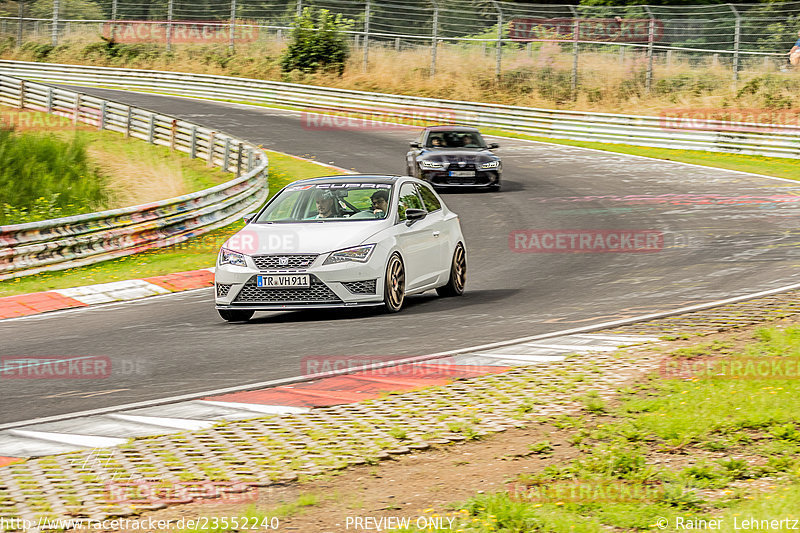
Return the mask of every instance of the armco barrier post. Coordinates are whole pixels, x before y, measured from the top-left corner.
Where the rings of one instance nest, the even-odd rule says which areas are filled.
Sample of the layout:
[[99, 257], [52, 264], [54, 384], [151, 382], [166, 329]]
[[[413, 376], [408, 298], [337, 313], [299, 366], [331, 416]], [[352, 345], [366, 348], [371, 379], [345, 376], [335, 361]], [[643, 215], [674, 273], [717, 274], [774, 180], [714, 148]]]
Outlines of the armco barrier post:
[[154, 144], [155, 138], [155, 114], [151, 113], [149, 118], [148, 131], [148, 141], [150, 144]]
[[225, 140], [223, 156], [223, 160], [221, 168], [225, 171], [228, 171], [230, 158], [230, 151], [231, 147], [230, 138], [226, 136]]
[[239, 142], [237, 146], [236, 172], [236, 176], [237, 178], [241, 175], [243, 159], [243, 143]]
[[100, 105], [100, 118], [98, 126], [98, 130], [103, 130], [105, 127], [107, 111], [107, 103], [104, 99]]
[[25, 108], [25, 81], [21, 79], [20, 83], [19, 92], [19, 102], [18, 106], [20, 110]]
[[50, 87], [47, 88], [47, 92], [46, 107], [47, 113], [51, 113], [53, 110], [53, 89]]
[[190, 142], [190, 158], [196, 158], [197, 148], [197, 129], [196, 125], [191, 127]]
[[125, 130], [125, 138], [129, 138], [130, 136], [131, 129], [132, 123], [132, 106], [128, 106], [127, 109], [126, 121]]
[[79, 117], [81, 104], [81, 95], [80, 93], [76, 93], [75, 100], [75, 104], [73, 116], [73, 125], [77, 125]]
[[175, 150], [176, 135], [177, 125], [177, 121], [178, 120], [174, 119], [171, 121], [170, 142], [170, 150], [173, 151]]
[[209, 168], [213, 166], [213, 160], [215, 148], [215, 132], [211, 131], [209, 135], [207, 155], [207, 165]]

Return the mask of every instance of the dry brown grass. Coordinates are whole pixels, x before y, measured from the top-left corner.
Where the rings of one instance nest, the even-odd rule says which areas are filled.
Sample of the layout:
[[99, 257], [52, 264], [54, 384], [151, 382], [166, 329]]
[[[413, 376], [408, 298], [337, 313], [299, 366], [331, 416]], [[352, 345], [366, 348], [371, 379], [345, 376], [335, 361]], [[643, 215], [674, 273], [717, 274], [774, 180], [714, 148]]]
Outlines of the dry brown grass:
[[[800, 108], [800, 75], [796, 72], [780, 73], [777, 64], [744, 58], [739, 83], [734, 83], [730, 67], [709, 57], [700, 60], [675, 52], [668, 60], [662, 54], [655, 58], [651, 91], [645, 89], [647, 62], [644, 49], [604, 52], [581, 49], [577, 91], [571, 91], [572, 45], [568, 43], [536, 43], [530, 53], [522, 47], [504, 49], [502, 77], [495, 79], [495, 46], [444, 44], [439, 46], [436, 76], [430, 77], [431, 56], [429, 47], [396, 50], [391, 46], [376, 45], [371, 48], [368, 71], [363, 71], [361, 49], [354, 49], [342, 76], [331, 73], [304, 74], [299, 72], [285, 74], [280, 71], [279, 58], [287, 43], [274, 38], [239, 44], [235, 54], [229, 55], [227, 46], [176, 45], [170, 57], [157, 45], [135, 45], [131, 50], [139, 55], [110, 58], [84, 52], [87, 46], [98, 42], [96, 35], [86, 33], [72, 35], [67, 43], [47, 56], [47, 61], [169, 70], [248, 77], [351, 89], [536, 107], [653, 115], [675, 108]], [[2, 56], [8, 59], [33, 59], [32, 51], [11, 51]]]
[[94, 145], [86, 149], [94, 165], [98, 167], [104, 175], [108, 176], [108, 187], [113, 192], [114, 204], [111, 208], [122, 207], [142, 204], [179, 196], [190, 192], [185, 182], [180, 164], [174, 160], [165, 160], [154, 158], [148, 158], [120, 157], [119, 152]]

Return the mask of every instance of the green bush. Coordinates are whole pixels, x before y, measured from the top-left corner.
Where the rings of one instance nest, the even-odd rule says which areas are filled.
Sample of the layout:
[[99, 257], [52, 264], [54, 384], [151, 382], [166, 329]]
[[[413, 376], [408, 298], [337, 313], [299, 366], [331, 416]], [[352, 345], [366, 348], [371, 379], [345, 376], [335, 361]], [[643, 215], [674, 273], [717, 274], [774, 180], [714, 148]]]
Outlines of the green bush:
[[332, 70], [342, 74], [350, 52], [344, 32], [351, 28], [352, 22], [345, 20], [340, 13], [334, 17], [325, 9], [316, 10], [312, 8], [305, 8], [300, 16], [296, 16], [294, 27], [291, 36], [291, 42], [281, 58], [281, 68], [283, 72], [290, 72], [296, 70], [308, 73], [320, 70]]
[[51, 136], [32, 134], [17, 134], [7, 129], [0, 129], [0, 225], [22, 223], [95, 211], [103, 206], [108, 199], [105, 178], [90, 165], [86, 150], [86, 141], [77, 135], [71, 141], [63, 141]]

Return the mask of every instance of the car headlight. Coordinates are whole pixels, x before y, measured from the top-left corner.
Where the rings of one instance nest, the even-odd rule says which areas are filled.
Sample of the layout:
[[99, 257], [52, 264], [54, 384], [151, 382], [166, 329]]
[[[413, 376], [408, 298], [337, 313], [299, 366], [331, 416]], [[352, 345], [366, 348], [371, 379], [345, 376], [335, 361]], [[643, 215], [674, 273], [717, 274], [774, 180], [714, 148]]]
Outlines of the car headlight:
[[246, 255], [223, 248], [219, 252], [218, 263], [220, 265], [229, 264], [239, 266], [246, 266], [245, 256]]
[[335, 264], [348, 261], [354, 261], [364, 263], [368, 261], [375, 246], [375, 244], [369, 244], [345, 249], [333, 252], [329, 256], [324, 262], [323, 265]]
[[427, 160], [423, 160], [419, 162], [421, 168], [426, 169], [443, 169], [444, 167], [442, 162]]
[[496, 161], [491, 161], [484, 163], [483, 162], [480, 166], [481, 169], [490, 169], [497, 168], [501, 165], [499, 160], [494, 160]]

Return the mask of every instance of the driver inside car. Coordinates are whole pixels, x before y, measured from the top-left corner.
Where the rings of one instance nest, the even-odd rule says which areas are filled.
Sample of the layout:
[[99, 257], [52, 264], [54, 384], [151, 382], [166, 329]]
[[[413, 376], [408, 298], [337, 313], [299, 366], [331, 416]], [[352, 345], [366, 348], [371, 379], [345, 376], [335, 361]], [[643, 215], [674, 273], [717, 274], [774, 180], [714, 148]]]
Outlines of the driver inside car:
[[338, 208], [336, 200], [333, 194], [329, 191], [318, 191], [315, 196], [316, 207], [318, 214], [314, 218], [318, 219], [331, 218], [338, 216]]

